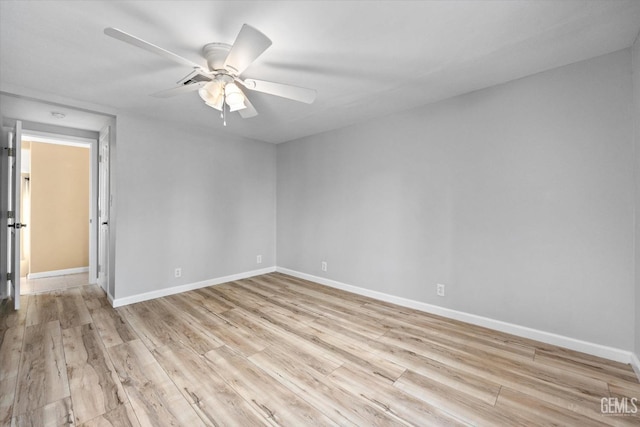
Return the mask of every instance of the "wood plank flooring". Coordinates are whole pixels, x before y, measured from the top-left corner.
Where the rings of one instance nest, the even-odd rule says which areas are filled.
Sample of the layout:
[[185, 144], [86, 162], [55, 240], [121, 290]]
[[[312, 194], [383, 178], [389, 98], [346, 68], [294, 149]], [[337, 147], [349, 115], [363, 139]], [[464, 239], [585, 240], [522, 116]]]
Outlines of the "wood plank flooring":
[[640, 386], [630, 366], [366, 298], [277, 273], [273, 273], [114, 309], [110, 307], [102, 290], [91, 285], [23, 296], [23, 309], [15, 313], [6, 302], [0, 305], [0, 426], [308, 426], [555, 425], [640, 425], [640, 414], [602, 414], [601, 398], [627, 399], [627, 409], [634, 410], [630, 398], [640, 399]]

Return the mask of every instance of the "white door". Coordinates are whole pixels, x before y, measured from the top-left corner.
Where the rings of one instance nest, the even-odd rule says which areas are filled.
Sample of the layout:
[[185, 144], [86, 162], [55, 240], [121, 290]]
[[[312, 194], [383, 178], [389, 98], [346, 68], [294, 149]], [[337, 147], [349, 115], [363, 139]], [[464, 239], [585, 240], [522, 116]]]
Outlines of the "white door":
[[99, 226], [98, 241], [98, 283], [107, 293], [109, 262], [109, 210], [110, 206], [109, 183], [109, 138], [110, 129], [107, 127], [100, 132], [99, 147], [99, 171], [98, 222]]
[[8, 249], [7, 253], [8, 261], [9, 294], [14, 300], [14, 307], [17, 311], [20, 307], [20, 230], [25, 225], [20, 222], [21, 214], [20, 210], [21, 204], [21, 151], [22, 123], [17, 120], [13, 131], [9, 133], [9, 157], [8, 202], [9, 217], [8, 220]]

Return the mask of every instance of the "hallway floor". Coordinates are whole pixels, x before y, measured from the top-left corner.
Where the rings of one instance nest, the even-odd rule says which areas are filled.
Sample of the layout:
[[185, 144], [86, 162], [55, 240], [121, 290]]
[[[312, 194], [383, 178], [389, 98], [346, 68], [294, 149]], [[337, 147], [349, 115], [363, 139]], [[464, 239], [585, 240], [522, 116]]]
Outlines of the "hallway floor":
[[75, 274], [34, 279], [21, 278], [20, 287], [20, 295], [36, 294], [39, 293], [72, 288], [89, 284], [88, 273], [78, 273], [80, 274]]

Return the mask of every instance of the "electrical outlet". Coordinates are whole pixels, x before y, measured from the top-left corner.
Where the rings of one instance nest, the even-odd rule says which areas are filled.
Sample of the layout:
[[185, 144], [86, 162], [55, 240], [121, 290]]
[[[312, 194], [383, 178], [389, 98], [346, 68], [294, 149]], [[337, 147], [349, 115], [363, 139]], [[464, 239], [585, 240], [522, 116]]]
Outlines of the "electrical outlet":
[[443, 284], [437, 284], [437, 295], [443, 297], [445, 296], [445, 285]]
[[174, 277], [177, 278], [181, 277], [182, 273], [182, 271], [180, 267], [176, 267], [174, 271]]
[[322, 261], [321, 263], [321, 267], [322, 271], [325, 271], [325, 273], [328, 269], [327, 263], [326, 261]]
[[261, 255], [257, 255], [257, 256], [256, 260], [257, 264], [261, 264], [262, 262], [262, 257]]

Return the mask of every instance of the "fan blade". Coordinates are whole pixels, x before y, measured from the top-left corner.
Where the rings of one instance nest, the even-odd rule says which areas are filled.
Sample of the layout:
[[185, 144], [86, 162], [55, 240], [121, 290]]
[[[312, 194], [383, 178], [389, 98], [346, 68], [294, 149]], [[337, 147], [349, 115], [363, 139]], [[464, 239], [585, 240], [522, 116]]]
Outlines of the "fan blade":
[[245, 108], [240, 110], [238, 110], [238, 112], [243, 119], [250, 118], [254, 117], [258, 115], [258, 113], [254, 106], [251, 103], [245, 93], [241, 90], [244, 96], [244, 102]]
[[255, 108], [245, 96], [245, 104], [246, 108], [239, 110], [238, 112], [242, 118], [246, 119], [247, 118], [251, 118], [257, 116], [258, 114], [257, 110]]
[[104, 29], [104, 33], [109, 36], [124, 42], [143, 49], [163, 57], [180, 64], [199, 69], [203, 68], [194, 62], [180, 56], [129, 34], [116, 28], [109, 27]]
[[258, 30], [244, 23], [224, 63], [224, 67], [236, 74], [240, 74], [268, 48], [272, 43], [270, 39]]
[[317, 94], [316, 90], [284, 84], [266, 81], [251, 79], [246, 79], [240, 82], [248, 89], [273, 95], [301, 102], [310, 104], [314, 102]]
[[197, 82], [197, 83], [181, 85], [176, 87], [158, 92], [151, 95], [151, 96], [161, 98], [166, 98], [171, 97], [185, 93], [195, 91], [206, 85], [208, 81]]

